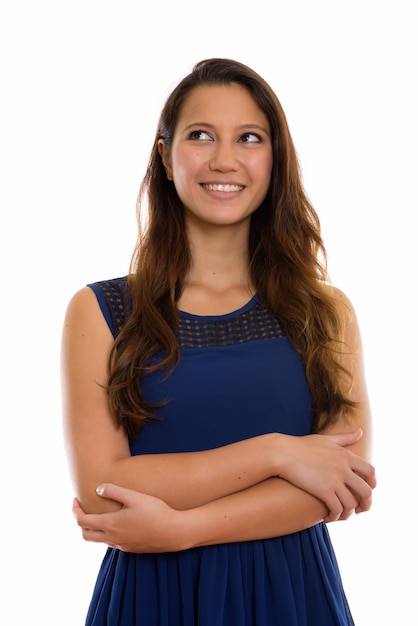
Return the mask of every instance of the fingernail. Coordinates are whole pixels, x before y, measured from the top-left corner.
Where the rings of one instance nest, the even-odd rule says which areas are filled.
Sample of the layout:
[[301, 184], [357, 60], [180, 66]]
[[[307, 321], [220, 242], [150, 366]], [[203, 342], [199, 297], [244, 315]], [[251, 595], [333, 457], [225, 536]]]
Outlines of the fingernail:
[[102, 495], [104, 491], [104, 487], [101, 485], [96, 488], [96, 492], [98, 495]]

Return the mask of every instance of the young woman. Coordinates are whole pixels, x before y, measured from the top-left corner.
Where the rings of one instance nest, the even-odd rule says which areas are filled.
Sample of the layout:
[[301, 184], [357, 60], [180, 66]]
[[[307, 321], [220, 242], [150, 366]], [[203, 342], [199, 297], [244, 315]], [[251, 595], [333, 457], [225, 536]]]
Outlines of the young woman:
[[93, 626], [329, 626], [353, 624], [325, 523], [369, 510], [376, 475], [369, 461], [371, 442], [370, 412], [363, 368], [360, 334], [352, 306], [346, 296], [327, 282], [326, 259], [317, 216], [302, 188], [296, 155], [281, 105], [269, 85], [250, 68], [228, 59], [211, 59], [198, 63], [173, 91], [163, 108], [149, 164], [139, 195], [139, 207], [148, 206], [148, 224], [140, 232], [129, 276], [88, 285], [75, 294], [68, 307], [63, 332], [63, 405], [68, 458], [77, 496], [73, 510], [86, 540], [108, 544], [85, 624]]

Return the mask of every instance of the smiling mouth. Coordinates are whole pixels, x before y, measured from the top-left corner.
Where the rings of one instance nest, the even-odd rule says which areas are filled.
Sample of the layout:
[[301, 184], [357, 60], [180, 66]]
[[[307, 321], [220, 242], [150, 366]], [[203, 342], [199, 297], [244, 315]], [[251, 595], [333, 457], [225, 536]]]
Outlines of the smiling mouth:
[[202, 184], [203, 188], [209, 191], [213, 191], [224, 192], [228, 193], [231, 192], [235, 192], [242, 191], [245, 187], [240, 185], [226, 184]]

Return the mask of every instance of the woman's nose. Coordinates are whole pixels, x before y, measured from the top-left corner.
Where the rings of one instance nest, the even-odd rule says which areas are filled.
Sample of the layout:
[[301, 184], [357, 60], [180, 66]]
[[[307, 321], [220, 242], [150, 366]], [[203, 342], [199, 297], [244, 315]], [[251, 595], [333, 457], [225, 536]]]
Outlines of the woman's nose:
[[235, 146], [225, 142], [216, 142], [213, 151], [210, 161], [209, 166], [211, 170], [225, 172], [235, 170], [239, 167], [239, 164]]

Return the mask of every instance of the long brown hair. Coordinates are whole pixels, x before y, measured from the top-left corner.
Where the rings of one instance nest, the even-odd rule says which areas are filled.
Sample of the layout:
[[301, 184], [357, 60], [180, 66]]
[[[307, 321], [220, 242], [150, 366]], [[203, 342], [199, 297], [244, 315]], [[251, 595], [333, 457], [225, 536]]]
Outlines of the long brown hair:
[[[235, 83], [245, 87], [269, 120], [272, 140], [273, 164], [270, 187], [262, 205], [252, 214], [249, 238], [250, 269], [252, 280], [262, 301], [276, 316], [289, 340], [302, 358], [312, 396], [314, 432], [331, 423], [337, 414], [346, 412], [353, 404], [342, 389], [347, 373], [341, 365], [342, 341], [342, 327], [335, 303], [326, 289], [326, 253], [321, 236], [319, 220], [303, 189], [297, 157], [284, 112], [276, 95], [266, 81], [250, 68], [233, 60], [216, 58], [199, 62], [171, 93], [162, 111], [147, 170], [141, 185], [138, 200], [139, 236], [132, 259], [129, 283], [133, 306], [131, 315], [117, 338], [111, 355], [108, 388], [110, 404], [117, 423], [123, 426], [131, 438], [138, 434], [145, 419], [153, 417], [156, 407], [146, 402], [141, 392], [141, 380], [150, 370], [176, 367], [179, 359], [179, 349], [175, 335], [178, 322], [177, 304], [190, 263], [190, 253], [185, 224], [183, 207], [172, 181], [168, 180], [158, 149], [158, 142], [162, 139], [169, 151], [182, 105], [192, 90], [200, 85], [226, 85]], [[147, 227], [142, 229], [141, 216], [145, 204], [148, 210]], [[156, 353], [166, 355], [155, 364], [151, 365]]]

